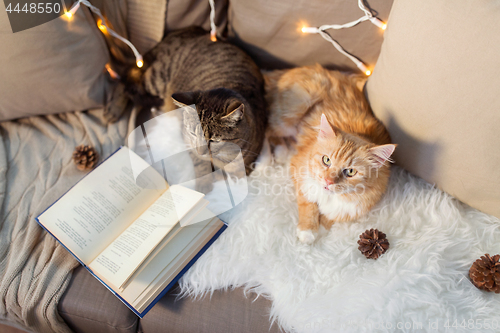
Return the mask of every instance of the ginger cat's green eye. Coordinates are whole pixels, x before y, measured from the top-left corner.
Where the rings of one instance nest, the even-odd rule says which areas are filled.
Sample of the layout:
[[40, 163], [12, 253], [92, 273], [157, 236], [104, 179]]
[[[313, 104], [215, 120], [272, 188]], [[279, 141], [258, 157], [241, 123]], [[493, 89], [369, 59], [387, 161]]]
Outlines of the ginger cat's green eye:
[[329, 167], [331, 165], [331, 161], [329, 157], [325, 155], [322, 157], [322, 161], [324, 165]]
[[354, 169], [350, 168], [348, 169], [344, 169], [343, 171], [344, 175], [348, 177], [352, 177], [357, 174], [357, 171]]

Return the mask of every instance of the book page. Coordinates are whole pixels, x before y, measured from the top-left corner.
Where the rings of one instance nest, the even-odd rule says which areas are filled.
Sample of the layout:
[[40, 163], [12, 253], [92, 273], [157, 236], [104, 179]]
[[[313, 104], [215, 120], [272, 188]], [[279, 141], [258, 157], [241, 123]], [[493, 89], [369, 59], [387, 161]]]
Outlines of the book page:
[[[168, 244], [170, 255], [176, 255], [176, 251], [180, 251], [180, 247], [174, 245], [179, 239], [188, 238], [190, 237], [186, 230], [193, 231], [201, 232], [206, 226], [210, 222], [215, 218], [218, 219], [212, 212], [202, 205], [195, 218], [199, 220], [194, 227], [190, 225], [183, 226], [182, 221], [174, 226], [164, 239], [159, 243], [151, 254], [143, 262], [140, 266], [129, 278], [121, 288], [122, 293], [127, 288], [130, 283], [140, 281], [143, 283], [147, 281], [148, 285], [158, 273], [165, 268], [157, 265], [158, 261], [162, 263], [170, 262], [169, 258], [162, 257], [158, 260], [158, 254], [162, 253], [163, 250]], [[189, 215], [194, 209], [188, 213]], [[177, 241], [173, 239], [177, 237]], [[152, 272], [157, 272], [156, 275]], [[149, 264], [155, 262], [151, 265]]]
[[142, 294], [138, 296], [132, 304], [138, 310], [142, 312], [167, 286], [182, 270], [201, 250], [213, 237], [220, 229], [223, 224], [220, 220], [214, 219], [206, 226], [204, 230], [197, 235], [161, 272], [149, 285]]
[[139, 272], [136, 272], [125, 287], [120, 293], [131, 305], [136, 302], [140, 295], [144, 293], [165, 269], [170, 266], [175, 259], [181, 254], [192, 241], [197, 239], [203, 235], [212, 221], [218, 218], [206, 220], [194, 225], [182, 227], [178, 230], [176, 236], [168, 242], [161, 242], [155, 250], [156, 254], [153, 258], [148, 258], [148, 265]]
[[120, 292], [123, 292], [128, 286], [132, 282], [140, 275], [146, 270], [150, 268], [149, 264], [150, 264], [163, 249], [166, 245], [173, 241], [175, 237], [179, 234], [179, 232], [183, 230], [183, 227], [181, 227], [180, 223], [177, 223], [167, 235], [156, 247], [141, 264], [139, 268], [135, 270], [125, 283], [120, 287]]
[[[128, 279], [154, 249], [172, 229], [187, 213], [198, 205], [203, 198], [204, 194], [176, 185], [172, 186], [164, 193], [120, 235], [90, 263], [89, 267], [97, 275], [117, 289], [121, 288]], [[201, 202], [202, 206], [208, 203]]]
[[144, 171], [136, 182], [133, 176], [131, 161], [137, 164], [148, 164], [126, 147], [122, 147], [72, 188], [38, 218], [39, 222], [84, 263], [88, 264], [102, 251], [163, 193], [168, 185], [161, 175], [151, 168]]

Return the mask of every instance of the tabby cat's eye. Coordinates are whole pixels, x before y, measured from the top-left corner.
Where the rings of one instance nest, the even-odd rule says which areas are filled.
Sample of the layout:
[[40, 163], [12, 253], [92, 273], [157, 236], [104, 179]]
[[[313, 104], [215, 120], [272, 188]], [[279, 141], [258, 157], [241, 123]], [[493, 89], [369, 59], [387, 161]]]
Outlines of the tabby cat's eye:
[[324, 165], [329, 167], [331, 165], [331, 161], [329, 157], [325, 155], [322, 157], [322, 161]]
[[352, 177], [357, 174], [357, 171], [354, 169], [350, 168], [348, 169], [344, 169], [343, 171], [344, 175], [348, 177]]

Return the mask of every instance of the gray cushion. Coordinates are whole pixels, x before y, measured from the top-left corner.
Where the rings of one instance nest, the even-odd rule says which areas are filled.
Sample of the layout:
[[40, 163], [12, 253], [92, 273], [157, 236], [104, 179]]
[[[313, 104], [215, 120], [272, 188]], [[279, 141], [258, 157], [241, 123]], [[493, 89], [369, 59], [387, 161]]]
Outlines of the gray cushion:
[[12, 33], [7, 14], [2, 4], [0, 8], [0, 43], [1, 47], [0, 60], [0, 121], [28, 116], [88, 109], [104, 105], [107, 79], [104, 69], [109, 57], [105, 42], [92, 16], [87, 8], [80, 8], [69, 21], [64, 15], [51, 21], [27, 30]]
[[176, 289], [173, 290], [160, 300], [140, 322], [139, 327], [139, 333], [151, 333], [166, 332], [170, 333], [193, 332], [215, 333], [228, 332], [248, 333], [263, 332], [281, 332], [275, 322], [272, 327], [269, 318], [270, 301], [261, 297], [254, 301], [255, 295], [251, 294], [246, 298], [241, 287], [231, 291], [215, 291], [212, 296], [208, 296], [200, 300], [194, 300], [190, 298], [175, 300]]
[[78, 267], [74, 272], [68, 288], [58, 304], [58, 310], [61, 316], [66, 322], [68, 326], [76, 332], [100, 333], [115, 332], [136, 332], [139, 318], [131, 311], [115, 296], [109, 291], [94, 277], [84, 267]]
[[[210, 13], [210, 6], [208, 0], [169, 0], [167, 3], [167, 8], [165, 18], [165, 32], [186, 28], [193, 25], [202, 27], [206, 30], [211, 30], [209, 17]], [[215, 9], [215, 22], [219, 35], [223, 34], [226, 28], [227, 22], [227, 16], [228, 0], [219, 0], [214, 1]]]
[[272, 302], [262, 297], [254, 301], [255, 295], [244, 296], [243, 289], [239, 288], [231, 291], [215, 291], [212, 297], [206, 297], [200, 300], [194, 300], [190, 298], [175, 300], [178, 291], [175, 287], [157, 303], [141, 320], [98, 281], [82, 267], [78, 267], [74, 272], [70, 283], [58, 306], [59, 313], [71, 329], [78, 333], [135, 332], [151, 333], [164, 332], [174, 333], [179, 332], [280, 332], [276, 324], [271, 325], [269, 318], [269, 312]]

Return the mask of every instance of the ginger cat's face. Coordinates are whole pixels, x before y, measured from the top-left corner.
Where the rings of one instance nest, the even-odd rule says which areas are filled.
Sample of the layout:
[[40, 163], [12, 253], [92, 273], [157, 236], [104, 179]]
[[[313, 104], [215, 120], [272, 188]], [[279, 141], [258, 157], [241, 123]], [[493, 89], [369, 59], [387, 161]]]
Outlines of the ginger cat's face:
[[367, 189], [372, 190], [376, 188], [381, 179], [379, 179], [379, 170], [389, 158], [394, 150], [395, 146], [391, 144], [378, 146], [368, 142], [357, 136], [342, 132], [339, 129], [334, 131], [323, 116], [317, 140], [311, 151], [311, 158], [308, 164], [308, 169], [309, 176], [316, 180], [320, 185], [316, 188], [320, 188], [328, 193], [335, 194], [352, 195], [359, 198]]

